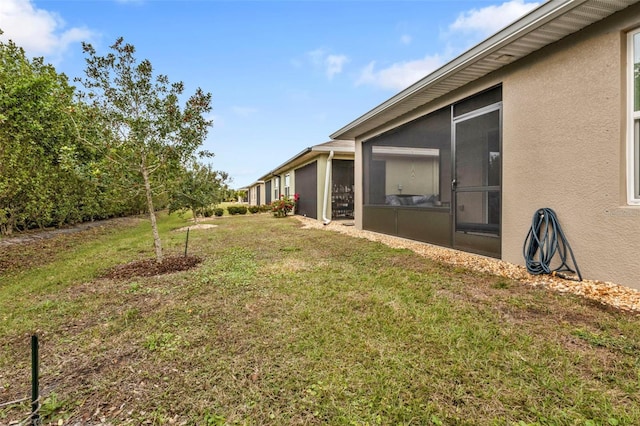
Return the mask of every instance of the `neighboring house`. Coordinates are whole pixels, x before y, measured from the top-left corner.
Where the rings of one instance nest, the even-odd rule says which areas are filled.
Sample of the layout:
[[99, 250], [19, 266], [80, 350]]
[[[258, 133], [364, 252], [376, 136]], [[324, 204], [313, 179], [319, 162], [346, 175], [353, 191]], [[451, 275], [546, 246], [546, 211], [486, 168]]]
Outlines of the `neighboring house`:
[[248, 204], [251, 206], [258, 206], [269, 203], [266, 201], [265, 186], [265, 182], [258, 180], [250, 185], [247, 189], [247, 194]]
[[517, 264], [524, 264], [523, 245], [535, 211], [547, 207], [555, 210], [584, 278], [617, 282], [640, 290], [637, 262], [640, 251], [640, 115], [640, 6], [637, 1], [549, 0], [530, 13], [331, 135], [335, 139], [355, 140], [355, 211], [356, 227], [496, 257]]
[[248, 195], [249, 193], [249, 187], [243, 187], [236, 189], [238, 190], [238, 194], [236, 202], [239, 203], [248, 203], [249, 199]]
[[328, 142], [307, 148], [292, 158], [260, 178], [259, 182], [264, 182], [266, 198], [266, 203], [270, 203], [282, 196], [293, 197], [298, 193], [299, 199], [296, 208], [296, 214], [326, 221], [337, 219], [353, 219], [354, 177], [354, 141], [333, 140]]

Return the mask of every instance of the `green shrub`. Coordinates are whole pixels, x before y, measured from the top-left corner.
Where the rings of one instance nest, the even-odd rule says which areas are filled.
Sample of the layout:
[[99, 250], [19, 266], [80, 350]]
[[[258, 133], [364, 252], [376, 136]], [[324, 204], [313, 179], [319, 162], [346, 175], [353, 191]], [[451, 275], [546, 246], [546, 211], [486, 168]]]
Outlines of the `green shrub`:
[[243, 215], [247, 213], [247, 207], [242, 205], [232, 205], [227, 207], [227, 210], [230, 215]]
[[215, 208], [214, 211], [215, 216], [219, 217], [223, 216], [224, 212], [224, 209], [222, 208]]
[[248, 209], [249, 212], [253, 214], [258, 213], [260, 210], [260, 206], [250, 206]]

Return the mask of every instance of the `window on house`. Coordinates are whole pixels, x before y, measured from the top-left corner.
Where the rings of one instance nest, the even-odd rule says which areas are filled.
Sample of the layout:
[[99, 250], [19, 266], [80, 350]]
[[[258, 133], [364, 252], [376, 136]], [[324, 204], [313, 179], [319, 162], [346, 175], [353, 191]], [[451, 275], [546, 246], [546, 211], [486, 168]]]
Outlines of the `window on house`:
[[273, 198], [274, 200], [278, 200], [280, 195], [279, 190], [279, 177], [275, 177], [273, 180], [273, 188], [274, 186], [273, 194], [274, 192]]
[[640, 205], [640, 28], [629, 34], [628, 39], [628, 106], [629, 113], [628, 122], [627, 151], [627, 161], [628, 167], [627, 172], [628, 204]]
[[285, 197], [289, 197], [290, 195], [290, 174], [286, 174], [285, 176], [284, 189], [284, 193]]

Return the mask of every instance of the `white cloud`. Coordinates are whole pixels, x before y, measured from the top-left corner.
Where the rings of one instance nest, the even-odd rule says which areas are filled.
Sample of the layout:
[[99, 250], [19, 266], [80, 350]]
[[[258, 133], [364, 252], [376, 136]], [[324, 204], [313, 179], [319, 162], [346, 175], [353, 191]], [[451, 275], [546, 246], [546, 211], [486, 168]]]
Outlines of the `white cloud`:
[[348, 60], [347, 56], [343, 55], [328, 55], [325, 59], [326, 73], [328, 78], [332, 79], [334, 75], [341, 73], [344, 65]]
[[357, 85], [368, 84], [386, 89], [401, 90], [405, 88], [419, 80], [442, 65], [444, 61], [440, 55], [432, 55], [418, 60], [395, 63], [388, 67], [378, 70], [375, 69], [375, 62], [369, 63], [361, 72]]
[[[498, 5], [493, 5], [461, 13], [442, 36], [445, 42], [441, 52], [427, 55], [421, 59], [399, 62], [390, 65], [384, 68], [376, 69], [375, 61], [371, 62], [361, 70], [357, 85], [370, 85], [386, 89], [401, 90], [423, 78], [459, 53], [506, 26], [538, 6], [540, 2], [526, 2], [526, 0], [510, 0]], [[403, 35], [400, 42], [411, 43], [411, 37], [407, 35]]]
[[29, 56], [46, 56], [48, 60], [55, 62], [59, 60], [71, 44], [82, 41], [89, 41], [93, 35], [92, 31], [83, 27], [76, 27], [65, 30], [65, 23], [60, 16], [53, 12], [36, 8], [30, 0], [1, 0], [0, 5], [0, 28], [5, 33], [0, 37], [4, 40], [12, 39], [19, 46], [24, 48]]
[[317, 68], [322, 69], [328, 79], [332, 79], [336, 75], [342, 73], [344, 65], [349, 62], [349, 58], [345, 55], [341, 55], [331, 54], [324, 49], [320, 48], [307, 53], [307, 56], [312, 65]]
[[231, 109], [237, 115], [243, 117], [247, 117], [254, 114], [254, 113], [258, 112], [258, 109], [250, 107], [233, 106]]
[[449, 31], [455, 33], [474, 33], [482, 37], [486, 37], [502, 29], [538, 6], [541, 2], [526, 2], [523, 0], [511, 0], [499, 5], [492, 5], [479, 9], [475, 9], [462, 13], [458, 17], [449, 27]]
[[400, 41], [403, 45], [407, 45], [411, 44], [412, 40], [412, 38], [411, 36], [407, 34], [403, 34], [400, 39]]

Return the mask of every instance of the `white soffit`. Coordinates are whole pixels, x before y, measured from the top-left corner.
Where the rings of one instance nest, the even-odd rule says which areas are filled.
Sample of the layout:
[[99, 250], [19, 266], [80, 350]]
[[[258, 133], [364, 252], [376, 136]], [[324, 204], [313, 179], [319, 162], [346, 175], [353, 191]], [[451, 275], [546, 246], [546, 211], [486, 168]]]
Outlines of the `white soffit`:
[[480, 78], [543, 47], [553, 43], [639, 1], [639, 0], [550, 0], [507, 27], [466, 52], [331, 135], [331, 139], [346, 139], [353, 140], [357, 137], [436, 99], [452, 91]]

